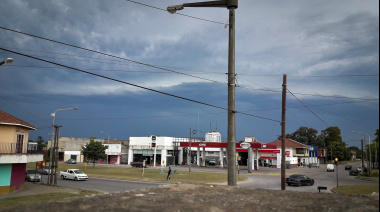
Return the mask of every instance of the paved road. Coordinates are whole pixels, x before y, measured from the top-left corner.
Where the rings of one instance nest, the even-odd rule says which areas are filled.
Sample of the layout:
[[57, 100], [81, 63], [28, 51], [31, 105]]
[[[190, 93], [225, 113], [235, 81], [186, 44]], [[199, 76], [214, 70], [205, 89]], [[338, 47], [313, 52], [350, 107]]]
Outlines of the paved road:
[[[93, 190], [109, 193], [146, 188], [160, 185], [164, 183], [150, 182], [137, 182], [131, 181], [96, 178], [91, 178], [87, 181], [81, 181], [77, 182], [75, 181], [58, 179], [58, 185], [60, 186]], [[240, 167], [240, 175], [248, 178], [248, 180], [243, 182], [238, 182], [238, 187], [275, 190], [281, 190], [281, 170], [277, 168], [260, 167], [259, 170], [252, 173], [248, 173], [247, 167]], [[331, 189], [337, 186], [336, 172], [326, 172], [326, 165], [321, 165], [321, 168], [298, 168], [286, 169], [286, 175], [287, 177], [292, 174], [304, 174], [315, 180], [315, 184], [312, 186], [304, 186], [300, 187], [292, 186], [286, 186], [286, 190], [318, 193], [317, 186], [325, 186], [329, 189], [323, 192], [331, 193]], [[348, 174], [348, 170], [344, 170], [344, 165], [338, 165], [338, 180], [339, 186], [346, 185], [378, 185], [380, 181], [368, 181], [358, 180]], [[206, 167], [193, 167], [190, 169], [194, 172], [199, 172], [220, 173], [227, 174], [227, 168], [221, 168], [213, 166]], [[171, 170], [177, 170], [181, 172], [188, 172], [189, 170], [188, 166], [173, 166]], [[359, 166], [359, 164], [354, 164], [353, 167]], [[166, 172], [168, 168], [164, 168], [164, 172]], [[47, 180], [43, 179], [43, 183]]]
[[[300, 187], [294, 186], [286, 186], [286, 190], [318, 193], [317, 186], [324, 186], [329, 189], [326, 191], [320, 191], [331, 193], [331, 189], [337, 186], [337, 179], [336, 172], [327, 172], [326, 165], [321, 165], [320, 168], [298, 168], [286, 169], [286, 177], [287, 177], [293, 174], [303, 174], [315, 180], [315, 184], [312, 186], [304, 186]], [[238, 187], [262, 189], [277, 190], [281, 190], [281, 169], [275, 168], [262, 167], [257, 171], [253, 171], [253, 173], [248, 173], [247, 167], [242, 166], [239, 171], [240, 175], [248, 178], [248, 180], [243, 182], [238, 182]], [[378, 185], [380, 181], [368, 181], [355, 179], [355, 176], [350, 176], [348, 170], [344, 170], [344, 165], [338, 165], [338, 186], [349, 185]], [[208, 167], [192, 167], [192, 171], [201, 171], [227, 174], [227, 169], [212, 166]], [[189, 171], [188, 166], [179, 166], [172, 168], [184, 171]], [[354, 164], [350, 164], [354, 167], [360, 166], [359, 162]]]
[[91, 190], [102, 191], [100, 192], [110, 193], [126, 191], [142, 189], [152, 187], [154, 187], [162, 184], [163, 183], [149, 182], [140, 182], [121, 180], [109, 179], [99, 178], [95, 178], [91, 177], [90, 179], [86, 181], [82, 181], [64, 180], [59, 179], [57, 183], [58, 185], [59, 186], [82, 189]]

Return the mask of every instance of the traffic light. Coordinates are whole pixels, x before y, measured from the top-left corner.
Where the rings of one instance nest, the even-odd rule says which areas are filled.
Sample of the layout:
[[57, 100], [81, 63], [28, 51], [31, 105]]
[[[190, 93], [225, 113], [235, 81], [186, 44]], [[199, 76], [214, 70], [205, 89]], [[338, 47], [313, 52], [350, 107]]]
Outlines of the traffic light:
[[335, 158], [335, 165], [338, 165], [338, 158]]
[[156, 143], [154, 142], [152, 142], [151, 145], [152, 148], [155, 148], [156, 147]]

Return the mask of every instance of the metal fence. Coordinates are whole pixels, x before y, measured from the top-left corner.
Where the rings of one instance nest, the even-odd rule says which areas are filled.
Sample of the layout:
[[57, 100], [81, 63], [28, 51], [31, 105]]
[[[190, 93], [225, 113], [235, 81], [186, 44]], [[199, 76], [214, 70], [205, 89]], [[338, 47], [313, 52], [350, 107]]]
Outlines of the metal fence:
[[39, 146], [35, 144], [19, 145], [21, 144], [15, 143], [4, 143], [0, 142], [0, 154], [43, 154], [43, 146]]

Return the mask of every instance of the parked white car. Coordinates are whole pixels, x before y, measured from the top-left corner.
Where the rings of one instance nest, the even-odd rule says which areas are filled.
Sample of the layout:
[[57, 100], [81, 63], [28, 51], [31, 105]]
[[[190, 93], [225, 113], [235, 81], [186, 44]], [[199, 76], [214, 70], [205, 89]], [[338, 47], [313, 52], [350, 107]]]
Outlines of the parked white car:
[[335, 167], [334, 164], [327, 164], [327, 172], [331, 172], [329, 171], [334, 172], [335, 171]]
[[76, 181], [81, 180], [88, 180], [88, 176], [83, 172], [78, 169], [69, 169], [66, 171], [62, 171], [60, 172], [60, 176], [62, 180], [69, 179]]

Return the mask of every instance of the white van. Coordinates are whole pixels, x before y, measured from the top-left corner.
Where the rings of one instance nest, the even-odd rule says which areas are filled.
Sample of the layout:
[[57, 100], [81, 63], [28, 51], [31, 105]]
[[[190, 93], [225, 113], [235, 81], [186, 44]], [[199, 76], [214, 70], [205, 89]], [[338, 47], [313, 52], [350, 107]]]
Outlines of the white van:
[[327, 172], [330, 172], [331, 170], [333, 173], [335, 168], [333, 164], [327, 164]]

